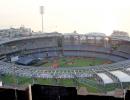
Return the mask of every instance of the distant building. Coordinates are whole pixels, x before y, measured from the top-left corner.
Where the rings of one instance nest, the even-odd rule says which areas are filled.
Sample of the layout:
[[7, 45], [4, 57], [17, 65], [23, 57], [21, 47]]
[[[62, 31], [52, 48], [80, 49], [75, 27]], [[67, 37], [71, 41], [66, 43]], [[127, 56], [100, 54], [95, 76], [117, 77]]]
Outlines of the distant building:
[[111, 33], [111, 38], [129, 38], [129, 34], [127, 32], [115, 30], [116, 31], [113, 31], [112, 35]]
[[30, 36], [32, 33], [30, 28], [26, 28], [23, 26], [19, 28], [15, 28], [5, 29], [0, 30], [0, 37], [15, 37], [24, 36], [22, 37], [26, 36]]
[[117, 31], [113, 31], [113, 33], [111, 35], [111, 44], [116, 45], [122, 44], [123, 43], [127, 41], [130, 41], [129, 34], [127, 32], [121, 31], [115, 30]]

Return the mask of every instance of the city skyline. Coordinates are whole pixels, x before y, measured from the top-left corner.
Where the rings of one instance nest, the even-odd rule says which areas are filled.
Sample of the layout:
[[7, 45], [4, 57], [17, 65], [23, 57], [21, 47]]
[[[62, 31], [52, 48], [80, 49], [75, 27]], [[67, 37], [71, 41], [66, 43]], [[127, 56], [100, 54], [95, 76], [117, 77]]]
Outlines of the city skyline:
[[25, 25], [25, 27], [28, 27], [35, 31], [41, 31], [41, 23], [40, 6], [44, 6], [45, 9], [43, 17], [44, 29], [45, 32], [51, 32], [56, 31], [64, 33], [73, 32], [75, 29], [78, 33], [99, 32], [106, 33], [107, 35], [111, 34], [113, 30], [117, 30], [124, 31], [130, 33], [130, 19], [129, 21], [130, 15], [130, 1], [128, 0], [10, 0], [3, 0], [5, 1], [0, 0], [0, 10], [1, 8], [0, 15], [0, 29], [4, 28], [17, 27], [22, 26], [20, 25]]

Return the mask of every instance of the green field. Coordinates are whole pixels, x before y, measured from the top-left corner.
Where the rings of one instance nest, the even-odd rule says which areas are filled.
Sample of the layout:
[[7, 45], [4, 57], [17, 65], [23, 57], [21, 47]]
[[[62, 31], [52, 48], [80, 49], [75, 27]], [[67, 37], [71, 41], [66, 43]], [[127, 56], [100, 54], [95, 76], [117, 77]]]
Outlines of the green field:
[[1, 74], [0, 79], [3, 83], [3, 85], [13, 85], [13, 87], [15, 83], [15, 85], [28, 86], [28, 84], [35, 84], [48, 85], [61, 86], [72, 87], [76, 87], [78, 90], [80, 87], [84, 87], [88, 92], [93, 93], [103, 93], [103, 92], [115, 90], [116, 88], [120, 88], [119, 84], [110, 84], [105, 86], [103, 85], [98, 84], [96, 80], [94, 78], [92, 79], [86, 79], [84, 78], [80, 79], [82, 78], [76, 79], [49, 79], [35, 78], [31, 79], [33, 78], [23, 77], [18, 77], [10, 75], [2, 75]]
[[74, 87], [79, 87], [77, 88], [81, 87], [85, 87], [89, 92], [95, 92], [93, 93], [98, 92], [100, 92], [99, 89], [93, 87], [88, 84], [85, 84], [85, 85], [76, 81], [75, 79], [49, 79], [35, 78], [35, 79], [24, 77], [17, 77], [10, 75], [3, 75], [5, 76], [1, 76], [0, 79], [1, 81], [2, 79], [3, 84], [6, 85], [12, 85], [16, 84], [14, 85], [28, 86], [28, 84], [34, 84], [49, 85], [59, 86]]
[[42, 66], [46, 67], [53, 66], [55, 64], [57, 64], [58, 67], [80, 67], [91, 66], [104, 64], [111, 63], [113, 62], [107, 60], [96, 58], [92, 58], [78, 57], [63, 57], [61, 58], [56, 58], [52, 60], [47, 60], [42, 62], [42, 60], [40, 63], [33, 65], [36, 66]]

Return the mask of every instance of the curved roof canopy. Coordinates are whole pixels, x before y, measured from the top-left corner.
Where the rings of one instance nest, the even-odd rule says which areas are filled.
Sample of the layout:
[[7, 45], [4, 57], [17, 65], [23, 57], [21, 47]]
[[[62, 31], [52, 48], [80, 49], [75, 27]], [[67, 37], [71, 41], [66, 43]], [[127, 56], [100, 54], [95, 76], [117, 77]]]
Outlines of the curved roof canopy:
[[110, 73], [116, 76], [120, 81], [121, 82], [130, 82], [130, 76], [127, 74], [119, 70], [115, 70], [117, 71], [111, 71]]
[[107, 84], [114, 83], [112, 79], [107, 75], [104, 73], [97, 73], [98, 76], [103, 80], [104, 84]]

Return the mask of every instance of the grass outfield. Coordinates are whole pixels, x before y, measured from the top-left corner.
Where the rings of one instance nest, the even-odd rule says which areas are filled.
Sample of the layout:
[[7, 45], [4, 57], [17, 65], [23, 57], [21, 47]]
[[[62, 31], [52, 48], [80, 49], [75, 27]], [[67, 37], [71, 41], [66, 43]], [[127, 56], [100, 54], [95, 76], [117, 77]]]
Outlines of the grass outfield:
[[[12, 85], [16, 84], [17, 85], [28, 86], [28, 84], [34, 84], [49, 85], [60, 86], [73, 87], [77, 87], [78, 90], [81, 86], [82, 87], [86, 88], [87, 91], [93, 93], [103, 93], [105, 91], [111, 91], [116, 89], [117, 88], [121, 88], [116, 86], [118, 85], [116, 84], [114, 84], [106, 85], [104, 89], [104, 86], [102, 85], [97, 84], [96, 80], [92, 79], [76, 79], [78, 80], [74, 79], [49, 79], [35, 78], [35, 79], [24, 77], [15, 77], [11, 75], [2, 75], [0, 78], [1, 81], [2, 79], [3, 84], [8, 85]], [[130, 84], [129, 85], [130, 87]]]
[[63, 58], [59, 58], [52, 60], [47, 60], [49, 61], [45, 63], [41, 63], [38, 65], [36, 66], [42, 66], [47, 67], [57, 65], [55, 66], [66, 67], [77, 67], [81, 66], [79, 67], [90, 66], [99, 65], [103, 64], [112, 63], [112, 62], [107, 60], [96, 58], [92, 58], [78, 57], [61, 57]]
[[78, 83], [73, 79], [44, 79], [38, 78], [34, 79], [25, 77], [14, 77], [11, 75], [4, 75], [6, 76], [1, 76], [0, 80], [1, 79], [3, 83], [3, 84], [8, 85], [12, 85], [16, 84], [17, 85], [28, 86], [28, 84], [33, 84], [34, 82], [34, 84], [49, 85], [59, 86], [74, 87], [80, 87], [78, 88], [82, 87], [85, 87], [86, 88], [88, 92], [92, 92], [96, 93], [100, 92], [98, 89], [86, 84], [86, 85], [79, 83]]

